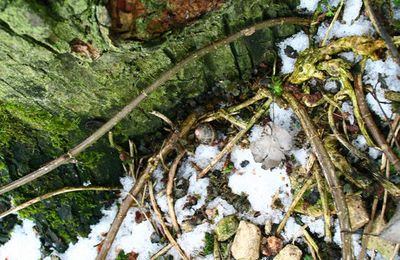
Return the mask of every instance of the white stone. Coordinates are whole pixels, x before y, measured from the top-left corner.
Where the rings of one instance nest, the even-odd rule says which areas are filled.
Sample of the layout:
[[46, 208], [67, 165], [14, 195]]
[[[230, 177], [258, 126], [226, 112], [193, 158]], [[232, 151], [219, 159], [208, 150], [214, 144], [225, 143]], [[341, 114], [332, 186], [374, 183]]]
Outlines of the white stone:
[[252, 260], [259, 259], [259, 254], [261, 238], [261, 232], [257, 226], [253, 224], [249, 223], [245, 221], [241, 221], [234, 239], [231, 250], [234, 258], [238, 260]]
[[302, 252], [297, 246], [290, 244], [288, 244], [282, 249], [274, 259], [275, 260], [301, 260]]

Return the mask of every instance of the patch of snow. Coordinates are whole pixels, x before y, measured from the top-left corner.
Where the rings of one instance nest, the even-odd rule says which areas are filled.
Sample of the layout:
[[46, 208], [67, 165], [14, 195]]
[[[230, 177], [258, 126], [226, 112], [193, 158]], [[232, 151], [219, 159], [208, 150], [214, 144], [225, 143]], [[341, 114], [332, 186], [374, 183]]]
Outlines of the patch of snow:
[[[180, 223], [194, 215], [194, 213], [204, 205], [206, 200], [207, 194], [207, 188], [209, 184], [209, 178], [197, 179], [197, 175], [196, 171], [192, 166], [186, 165], [185, 169], [190, 172], [184, 172], [183, 175], [191, 174], [189, 181], [189, 187], [187, 193], [184, 197], [178, 199], [175, 203], [175, 210], [177, 217], [177, 221]], [[185, 205], [191, 196], [195, 196], [197, 199], [197, 203], [189, 207], [185, 207]], [[187, 162], [183, 164], [188, 164], [191, 162], [185, 161]]]
[[362, 151], [365, 151], [368, 147], [367, 142], [364, 136], [362, 135], [358, 135], [357, 138], [352, 141], [352, 143], [354, 146]]
[[305, 167], [307, 163], [307, 161], [310, 155], [310, 153], [309, 149], [302, 148], [300, 149], [292, 149], [291, 154], [292, 155], [293, 155], [296, 160], [301, 166]]
[[167, 213], [168, 211], [168, 207], [167, 198], [165, 194], [156, 197], [157, 203], [157, 204], [162, 212]]
[[253, 142], [259, 139], [261, 136], [264, 130], [262, 126], [258, 125], [254, 125], [251, 130], [248, 140], [251, 142]]
[[35, 233], [33, 228], [35, 224], [32, 220], [24, 219], [22, 222], [22, 226], [17, 224], [11, 234], [10, 240], [3, 245], [0, 246], [0, 259], [19, 260], [33, 260], [40, 259], [41, 255], [40, 251], [41, 243], [39, 239]]
[[278, 44], [279, 51], [279, 55], [282, 61], [282, 65], [281, 72], [283, 74], [291, 73], [293, 70], [296, 59], [290, 57], [285, 53], [285, 49], [290, 47], [292, 48], [299, 53], [299, 52], [303, 51], [309, 47], [309, 40], [307, 34], [306, 34], [302, 31], [300, 31], [300, 32], [286, 39]]
[[[388, 118], [392, 118], [392, 114], [390, 102], [384, 97], [385, 90], [390, 90], [400, 92], [400, 81], [398, 77], [400, 74], [400, 67], [389, 56], [385, 61], [381, 60], [373, 61], [369, 59], [366, 64], [365, 73], [363, 78], [364, 84], [369, 84], [373, 87], [377, 100], [368, 92], [366, 99], [371, 110], [381, 117], [383, 119], [385, 114]], [[379, 106], [378, 101], [380, 104]]]
[[[207, 232], [211, 232], [211, 228], [209, 224], [207, 223], [203, 223], [203, 224], [196, 226], [192, 231], [184, 233], [177, 239], [177, 242], [185, 252], [187, 255], [191, 255], [194, 256], [200, 253], [203, 249], [205, 244], [205, 240], [204, 240], [206, 231]], [[174, 255], [174, 259], [181, 259], [174, 247], [169, 252], [173, 257]]]
[[296, 223], [294, 218], [293, 217], [289, 217], [286, 224], [282, 234], [282, 236], [286, 242], [290, 242], [290, 241], [299, 237], [302, 236], [303, 232], [302, 231], [302, 227]]
[[326, 81], [324, 85], [324, 88], [325, 90], [330, 92], [331, 93], [335, 93], [339, 90], [339, 86], [337, 84], [335, 80], [330, 79], [326, 80]]
[[[228, 184], [234, 194], [240, 194], [244, 193], [248, 195], [248, 199], [252, 207], [256, 211], [260, 211], [260, 213], [272, 214], [273, 211], [272, 206], [274, 199], [279, 199], [286, 209], [290, 205], [292, 197], [291, 194], [289, 177], [287, 176], [285, 168], [277, 168], [266, 170], [261, 169], [261, 163], [256, 163], [249, 149], [243, 149], [237, 146], [235, 146], [231, 154], [231, 160], [234, 164], [235, 168], [240, 170], [230, 176]], [[249, 161], [249, 164], [243, 169], [240, 168], [240, 163], [245, 160]]]
[[214, 223], [218, 223], [223, 217], [234, 214], [236, 213], [236, 209], [225, 200], [220, 197], [218, 197], [208, 203], [207, 208], [208, 209], [216, 209], [218, 214], [216, 215], [214, 219], [213, 218]]
[[[148, 258], [160, 249], [163, 245], [152, 243], [150, 238], [154, 230], [151, 224], [146, 220], [138, 224], [135, 221], [136, 208], [131, 208], [123, 222], [110, 251], [107, 259], [115, 259], [119, 251], [122, 250], [127, 253], [131, 252], [135, 252], [139, 254], [138, 259], [150, 259]], [[104, 234], [108, 232], [111, 224], [114, 219], [118, 209], [117, 205], [115, 203], [110, 209], [106, 209], [102, 211], [104, 215], [97, 224], [91, 226], [92, 231], [87, 238], [79, 237], [78, 242], [74, 244], [70, 244], [68, 250], [64, 253], [59, 255], [62, 260], [79, 259], [94, 259], [97, 255], [97, 250], [96, 246], [104, 239]]]
[[162, 169], [160, 165], [153, 173], [152, 176], [154, 181], [153, 182], [155, 183], [154, 192], [157, 193], [164, 189], [165, 187], [164, 179], [165, 173]]
[[[339, 21], [335, 21], [329, 34], [327, 38], [329, 40], [333, 38], [339, 38], [349, 36], [356, 36], [367, 35], [369, 36], [373, 34], [374, 30], [371, 23], [364, 15], [360, 15], [358, 19], [351, 23], [343, 23]], [[324, 38], [330, 25], [324, 23], [319, 27], [316, 35], [315, 36], [315, 40], [320, 43]]]
[[350, 101], [346, 101], [342, 103], [342, 108], [341, 108], [344, 113], [347, 113], [347, 120], [349, 121], [350, 125], [354, 125], [355, 121], [353, 106]]
[[[212, 146], [201, 144], [196, 148], [195, 154], [189, 159], [192, 161], [199, 167], [201, 168], [205, 168], [217, 155], [220, 151], [217, 146]], [[222, 169], [224, 160], [220, 160], [220, 162], [215, 165], [213, 169], [219, 170]]]
[[301, 128], [300, 124], [292, 109], [290, 108], [286, 109], [282, 108], [280, 108], [278, 104], [274, 103], [272, 103], [269, 110], [270, 112], [270, 117], [274, 123], [286, 130], [287, 132], [293, 136], [295, 136], [300, 132]]
[[313, 13], [316, 9], [318, 5], [319, 1], [320, 0], [300, 0], [300, 4], [297, 7], [297, 9], [306, 11], [308, 13]]
[[301, 218], [302, 222], [308, 226], [309, 230], [313, 233], [318, 235], [318, 237], [322, 237], [325, 235], [324, 228], [324, 222], [323, 218], [316, 218], [304, 215], [302, 215]]
[[120, 184], [121, 182], [123, 192], [127, 193], [125, 194], [129, 193], [130, 190], [133, 186], [135, 182], [132, 177], [128, 176], [124, 176], [126, 177], [121, 177], [120, 180]]
[[369, 156], [373, 159], [374, 159], [374, 160], [378, 158], [382, 155], [382, 151], [379, 150], [372, 147], [369, 147], [368, 152]]
[[343, 21], [347, 24], [352, 24], [356, 19], [359, 16], [362, 5], [362, 0], [347, 0], [345, 4], [344, 10], [343, 13]]

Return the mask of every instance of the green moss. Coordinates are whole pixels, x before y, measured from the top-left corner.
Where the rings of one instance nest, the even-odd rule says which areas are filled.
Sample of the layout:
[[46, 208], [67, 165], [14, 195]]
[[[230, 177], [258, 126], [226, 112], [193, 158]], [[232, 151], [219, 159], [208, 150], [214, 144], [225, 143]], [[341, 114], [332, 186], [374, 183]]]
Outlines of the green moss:
[[[24, 105], [12, 102], [7, 103], [3, 103], [1, 108], [8, 112], [5, 114], [0, 113], [4, 117], [11, 116], [22, 122], [31, 128], [36, 130], [40, 130], [47, 134], [49, 138], [52, 145], [56, 148], [61, 149], [65, 148], [66, 141], [65, 138], [70, 131], [74, 131], [78, 129], [79, 121], [78, 119], [74, 120], [70, 120], [66, 118], [62, 115], [54, 115], [46, 111], [40, 109], [36, 107]], [[21, 129], [22, 126], [18, 123], [12, 125], [16, 125], [17, 129]], [[11, 134], [5, 134], [6, 136]], [[12, 119], [8, 119], [9, 121]]]
[[205, 240], [204, 244], [203, 255], [205, 256], [213, 253], [214, 247], [214, 235], [210, 233], [207, 232], [205, 233], [204, 242]]

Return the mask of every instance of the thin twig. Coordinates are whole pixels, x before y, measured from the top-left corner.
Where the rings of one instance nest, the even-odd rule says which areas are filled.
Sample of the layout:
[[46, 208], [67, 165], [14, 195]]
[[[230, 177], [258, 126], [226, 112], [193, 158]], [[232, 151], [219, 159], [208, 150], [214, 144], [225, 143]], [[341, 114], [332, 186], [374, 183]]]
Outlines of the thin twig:
[[350, 234], [351, 230], [349, 214], [345, 197], [340, 185], [340, 182], [336, 174], [334, 166], [312, 122], [303, 106], [301, 106], [292, 94], [284, 91], [283, 96], [289, 104], [297, 116], [311, 144], [313, 152], [316, 156], [320, 164], [323, 173], [332, 193], [341, 230], [341, 238], [343, 243], [342, 254], [343, 259], [347, 260], [353, 258], [352, 249], [352, 239]]
[[146, 97], [156, 90], [178, 72], [196, 60], [219, 48], [220, 47], [231, 43], [244, 36], [248, 36], [254, 33], [255, 31], [275, 26], [286, 24], [294, 24], [308, 26], [310, 20], [296, 17], [285, 17], [267, 20], [248, 27], [227, 37], [212, 43], [194, 52], [163, 73], [151, 84], [143, 90], [141, 94], [134, 99], [107, 122], [92, 134], [79, 144], [73, 148], [67, 153], [54, 160], [49, 162], [35, 171], [28, 174], [23, 177], [12, 182], [0, 188], [0, 195], [15, 189], [36, 179], [67, 163], [89, 147], [109, 131], [136, 108]]
[[174, 181], [176, 172], [178, 165], [185, 154], [187, 152], [183, 151], [178, 154], [178, 155], [171, 166], [169, 172], [168, 176], [168, 180], [166, 188], [166, 194], [168, 207], [168, 211], [171, 219], [172, 225], [176, 233], [179, 234], [180, 232], [180, 228], [178, 223], [177, 220], [174, 207], [174, 202], [173, 193]]
[[173, 246], [170, 242], [169, 244], [164, 247], [155, 254], [149, 259], [154, 260], [155, 260], [167, 253]]
[[315, 169], [312, 169], [313, 176], [315, 177], [317, 184], [318, 189], [320, 196], [323, 212], [324, 223], [325, 241], [328, 242], [332, 242], [331, 223], [331, 218], [329, 205], [328, 200], [328, 194], [327, 194], [325, 185], [326, 185], [324, 180], [320, 174], [319, 168], [315, 165], [314, 166]]
[[[289, 218], [294, 210], [296, 206], [303, 196], [306, 191], [310, 188], [314, 180], [315, 179], [311, 177], [307, 179], [307, 180], [303, 185], [301, 189], [297, 192], [291, 203], [289, 207], [286, 211], [284, 216], [279, 225], [276, 231], [276, 235], [279, 235], [284, 228]], [[312, 168], [316, 160], [315, 154], [311, 154], [307, 162], [306, 169], [306, 176], [308, 175]]]
[[258, 110], [248, 122], [245, 128], [239, 131], [227, 144], [223, 149], [222, 151], [218, 153], [208, 165], [198, 174], [198, 178], [202, 178], [221, 160], [226, 154], [230, 152], [234, 145], [243, 137], [246, 132], [250, 130], [250, 129], [264, 113], [265, 113], [272, 102], [272, 99], [268, 99]]
[[[390, 161], [394, 166], [397, 172], [400, 172], [400, 160], [397, 156], [393, 151], [383, 135], [379, 129], [376, 125], [374, 121], [365, 99], [362, 81], [362, 71], [354, 75], [354, 87], [358, 105], [365, 123], [368, 127], [371, 134], [381, 149]], [[361, 67], [364, 67], [365, 63], [366, 62], [362, 62]]]
[[61, 194], [79, 191], [119, 191], [119, 188], [111, 187], [91, 186], [87, 186], [89, 187], [65, 187], [61, 189], [47, 193], [43, 195], [39, 196], [21, 204], [1, 213], [0, 214], [0, 219], [5, 217], [13, 213], [17, 212], [30, 206], [36, 203], [50, 198]]
[[188, 134], [190, 130], [197, 120], [197, 114], [191, 114], [181, 125], [180, 131], [176, 131], [172, 133], [168, 140], [159, 152], [159, 153], [149, 159], [146, 168], [145, 168], [135, 184], [129, 192], [132, 196], [127, 196], [122, 203], [119, 208], [119, 210], [104, 240], [101, 248], [96, 259], [98, 260], [105, 259], [111, 246], [124, 219], [134, 200], [131, 198], [137, 196], [157, 167], [159, 165], [161, 157], [165, 158], [175, 147], [177, 142], [182, 139]]
[[370, 233], [373, 227], [373, 225], [375, 221], [375, 216], [377, 207], [379, 200], [380, 199], [376, 196], [375, 196], [373, 201], [371, 213], [370, 220], [367, 225], [364, 229], [363, 233], [363, 237], [361, 243], [361, 249], [359, 254], [358, 259], [364, 259], [366, 251], [367, 245], [368, 247], [369, 235], [365, 235]]
[[400, 64], [400, 55], [392, 39], [383, 26], [381, 22], [375, 12], [370, 0], [363, 0], [364, 6], [368, 16], [372, 23], [375, 29], [379, 34], [385, 42], [390, 53], [393, 58], [396, 62], [398, 64]]
[[321, 46], [325, 46], [326, 44], [327, 38], [328, 40], [329, 34], [330, 32], [333, 27], [333, 26], [337, 19], [344, 4], [344, 0], [341, 0], [340, 4], [337, 10], [336, 11], [334, 16], [326, 32], [323, 40], [321, 44]]
[[174, 246], [178, 253], [182, 258], [182, 259], [187, 260], [189, 259], [186, 255], [185, 253], [174, 238], [168, 228], [164, 220], [161, 212], [159, 208], [158, 207], [154, 194], [153, 187], [151, 180], [148, 180], [149, 191], [150, 199], [154, 212], [155, 212], [161, 226], [166, 237], [170, 243]]

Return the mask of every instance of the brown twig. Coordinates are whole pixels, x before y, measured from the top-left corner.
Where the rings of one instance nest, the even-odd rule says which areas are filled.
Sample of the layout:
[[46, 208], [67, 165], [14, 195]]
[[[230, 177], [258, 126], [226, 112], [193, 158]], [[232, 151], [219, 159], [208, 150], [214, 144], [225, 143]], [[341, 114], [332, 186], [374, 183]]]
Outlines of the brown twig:
[[375, 216], [377, 207], [379, 200], [380, 199], [376, 196], [375, 196], [373, 201], [371, 213], [370, 220], [366, 227], [364, 228], [362, 241], [361, 242], [361, 250], [359, 254], [358, 259], [364, 259], [366, 251], [366, 249], [368, 245], [369, 235], [365, 235], [370, 233], [372, 230], [375, 219]]
[[202, 178], [230, 151], [233, 147], [256, 122], [267, 110], [269, 106], [272, 102], [272, 99], [268, 99], [258, 110], [248, 122], [246, 125], [246, 127], [239, 131], [227, 144], [223, 149], [222, 151], [218, 153], [208, 165], [198, 174], [198, 178]]
[[153, 190], [153, 186], [151, 180], [148, 180], [149, 191], [150, 199], [154, 212], [155, 212], [161, 226], [166, 237], [170, 243], [174, 246], [178, 253], [182, 258], [182, 259], [187, 260], [189, 259], [186, 255], [185, 253], [174, 238], [168, 228], [164, 220], [160, 210], [158, 207], [154, 194]]
[[65, 187], [61, 189], [47, 193], [43, 195], [39, 196], [21, 204], [1, 213], [0, 214], [0, 219], [5, 217], [13, 213], [17, 212], [30, 206], [34, 204], [58, 195], [71, 192], [82, 191], [117, 191], [120, 189], [118, 188], [108, 187], [94, 186], [88, 187], [90, 186], [86, 187]]
[[[315, 179], [311, 177], [307, 179], [307, 180], [303, 185], [301, 189], [297, 192], [290, 205], [288, 209], [287, 209], [283, 218], [279, 224], [277, 229], [276, 232], [276, 236], [277, 234], [278, 236], [285, 226], [287, 222], [287, 221], [294, 210], [296, 206], [301, 199], [303, 195], [311, 186], [314, 180]], [[306, 169], [306, 175], [308, 175], [315, 162], [316, 158], [314, 154], [311, 154], [307, 162]]]
[[371, 21], [375, 29], [379, 34], [385, 42], [388, 49], [391, 55], [398, 65], [399, 63], [400, 65], [400, 55], [392, 39], [383, 26], [381, 22], [375, 12], [370, 0], [363, 0], [365, 9], [369, 18]]
[[345, 197], [340, 185], [340, 183], [335, 171], [335, 167], [331, 161], [327, 152], [312, 122], [303, 106], [301, 106], [292, 94], [284, 91], [283, 96], [289, 104], [297, 116], [310, 142], [312, 149], [318, 160], [323, 173], [332, 193], [341, 230], [341, 238], [343, 243], [342, 252], [342, 258], [346, 260], [353, 258], [352, 250], [352, 246], [351, 230], [349, 214]]
[[168, 140], [159, 152], [159, 153], [149, 159], [146, 167], [143, 171], [141, 176], [137, 180], [137, 181], [130, 191], [129, 190], [130, 196], [126, 197], [120, 206], [119, 210], [104, 240], [101, 248], [96, 259], [105, 259], [109, 250], [124, 219], [129, 209], [134, 201], [133, 197], [137, 196], [137, 195], [146, 183], [149, 178], [155, 170], [159, 164], [161, 158], [165, 158], [175, 147], [176, 143], [183, 138], [188, 134], [191, 128], [197, 120], [197, 114], [191, 114], [182, 124], [179, 132], [177, 131], [173, 132]]
[[155, 254], [150, 258], [150, 260], [154, 260], [159, 259], [159, 257], [163, 256], [165, 254], [173, 247], [172, 244], [169, 244], [167, 245], [161, 249]]
[[[390, 161], [394, 166], [397, 172], [400, 172], [400, 160], [397, 156], [393, 151], [390, 146], [386, 141], [385, 137], [384, 137], [379, 129], [376, 125], [374, 121], [365, 99], [362, 81], [362, 70], [354, 75], [354, 87], [358, 105], [360, 110], [362, 114], [363, 119], [368, 128], [378, 145]], [[361, 66], [364, 67], [365, 63], [362, 62]]]
[[107, 122], [92, 134], [79, 144], [73, 148], [67, 153], [41, 167], [37, 170], [0, 188], [0, 195], [15, 189], [36, 179], [48, 173], [62, 165], [67, 163], [89, 147], [104, 135], [129, 114], [150, 94], [156, 90], [178, 72], [189, 64], [222, 46], [229, 44], [244, 36], [248, 36], [254, 33], [255, 31], [268, 28], [274, 26], [286, 24], [294, 24], [308, 26], [310, 20], [296, 17], [285, 17], [267, 20], [248, 27], [227, 37], [212, 43], [194, 52], [176, 64], [171, 68], [163, 73], [151, 84], [143, 90], [141, 94], [134, 99]]
[[168, 207], [168, 211], [170, 216], [172, 225], [176, 233], [179, 234], [180, 232], [180, 228], [178, 223], [177, 220], [174, 207], [174, 202], [173, 193], [174, 181], [178, 165], [185, 154], [187, 152], [183, 151], [178, 154], [178, 155], [171, 166], [169, 172], [168, 176], [168, 180], [166, 188], [166, 194]]

